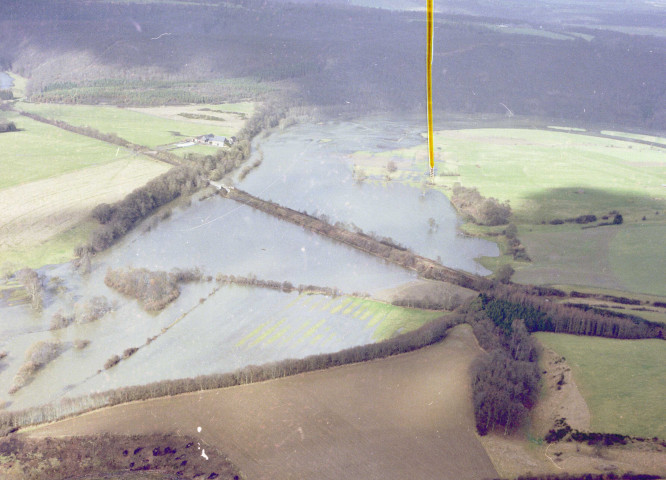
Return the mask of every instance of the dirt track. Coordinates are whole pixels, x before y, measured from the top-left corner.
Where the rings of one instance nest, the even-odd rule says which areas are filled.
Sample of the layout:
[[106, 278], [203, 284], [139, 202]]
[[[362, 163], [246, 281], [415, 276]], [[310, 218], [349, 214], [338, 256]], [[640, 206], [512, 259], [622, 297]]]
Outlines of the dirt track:
[[63, 421], [31, 431], [31, 436], [58, 436], [107, 432], [124, 434], [170, 432], [198, 436], [202, 448], [209, 444], [226, 453], [249, 479], [344, 479], [475, 479], [497, 476], [494, 468], [476, 436], [469, 398], [468, 366], [480, 351], [468, 326], [458, 326], [444, 342], [418, 351], [381, 360], [310, 373], [263, 383], [227, 389], [209, 391], [118, 406]]

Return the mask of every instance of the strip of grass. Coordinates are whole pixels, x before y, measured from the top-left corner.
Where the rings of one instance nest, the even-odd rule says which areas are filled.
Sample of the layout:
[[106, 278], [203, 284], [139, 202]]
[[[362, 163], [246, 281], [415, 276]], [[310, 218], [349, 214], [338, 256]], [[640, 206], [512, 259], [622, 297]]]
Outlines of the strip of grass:
[[591, 430], [598, 432], [620, 433], [629, 435], [666, 438], [666, 425], [663, 421], [666, 415], [666, 342], [659, 340], [620, 340], [547, 333], [537, 333], [537, 338], [545, 345], [565, 357], [572, 369], [575, 381], [587, 403], [591, 413]]
[[55, 176], [95, 165], [107, 164], [128, 153], [124, 149], [87, 137], [79, 135], [24, 117], [12, 112], [2, 112], [2, 118], [14, 122], [20, 131], [0, 134], [0, 150], [2, 154], [0, 165], [0, 189]]
[[372, 324], [375, 329], [373, 336], [374, 341], [381, 341], [392, 337], [398, 333], [404, 333], [418, 328], [428, 322], [434, 319], [445, 315], [445, 312], [406, 308], [396, 306], [367, 299], [361, 299], [358, 307], [364, 309], [363, 317], [368, 319], [368, 325]]

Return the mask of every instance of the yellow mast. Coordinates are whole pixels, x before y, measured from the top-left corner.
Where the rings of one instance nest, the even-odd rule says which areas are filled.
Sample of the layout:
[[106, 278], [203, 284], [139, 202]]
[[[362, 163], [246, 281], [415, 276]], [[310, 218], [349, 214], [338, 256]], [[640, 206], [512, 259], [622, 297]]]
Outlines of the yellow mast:
[[434, 34], [433, 15], [433, 4], [434, 0], [427, 0], [427, 7], [426, 11], [427, 19], [427, 51], [426, 68], [427, 100], [427, 112], [428, 134], [429, 161], [430, 173], [430, 178], [434, 179], [434, 157], [433, 134], [432, 109], [432, 71], [433, 49], [433, 38]]

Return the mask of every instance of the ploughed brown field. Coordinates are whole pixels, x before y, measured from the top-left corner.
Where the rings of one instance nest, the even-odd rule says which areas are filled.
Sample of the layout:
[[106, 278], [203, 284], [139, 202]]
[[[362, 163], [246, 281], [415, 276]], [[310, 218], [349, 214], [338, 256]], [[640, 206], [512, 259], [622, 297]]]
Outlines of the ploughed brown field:
[[384, 479], [476, 479], [498, 476], [476, 434], [471, 404], [468, 371], [471, 361], [481, 353], [469, 326], [455, 327], [443, 342], [414, 352], [384, 359], [238, 387], [200, 392], [122, 405], [93, 412], [32, 430], [29, 435], [35, 437], [81, 435], [100, 433], [135, 434], [171, 433], [198, 438], [202, 450], [211, 445], [228, 456], [248, 479], [339, 479], [343, 478]]

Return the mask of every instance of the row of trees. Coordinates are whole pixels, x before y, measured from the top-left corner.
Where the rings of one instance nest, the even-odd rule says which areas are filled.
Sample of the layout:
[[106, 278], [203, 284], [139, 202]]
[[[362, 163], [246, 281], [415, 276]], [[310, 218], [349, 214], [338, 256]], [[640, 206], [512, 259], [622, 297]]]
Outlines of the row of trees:
[[489, 287], [492, 282], [482, 277], [446, 267], [433, 260], [417, 255], [385, 238], [376, 239], [367, 234], [348, 230], [341, 224], [333, 225], [319, 218], [277, 204], [272, 202], [260, 199], [238, 189], [234, 189], [228, 194], [230, 198], [277, 217], [304, 227], [315, 232], [329, 237], [409, 269], [417, 271], [422, 277], [451, 283], [476, 290], [483, 290]]
[[418, 329], [381, 342], [349, 348], [338, 352], [314, 355], [299, 359], [290, 359], [258, 366], [251, 365], [230, 373], [204, 375], [193, 378], [160, 381], [144, 385], [130, 386], [77, 398], [65, 398], [60, 403], [31, 408], [22, 411], [0, 412], [0, 432], [9, 432], [19, 427], [51, 421], [106, 406], [195, 391], [235, 386], [278, 378], [316, 370], [377, 359], [411, 351], [439, 342], [446, 337], [450, 328], [463, 322], [465, 318], [461, 315], [449, 315], [434, 320]]
[[[247, 276], [241, 276], [218, 274], [216, 277], [216, 281], [221, 284], [232, 284], [244, 286], [253, 286], [281, 291], [288, 293], [295, 291], [299, 293], [313, 293], [337, 297], [345, 294], [340, 289], [333, 287], [327, 287], [312, 285], [307, 285], [301, 284], [297, 286], [288, 281], [279, 282], [272, 280], [266, 280], [260, 279], [253, 275]], [[366, 297], [370, 295], [362, 292], [354, 292], [350, 295], [358, 297]]]
[[664, 338], [664, 325], [631, 316], [620, 316], [609, 311], [601, 314], [591, 310], [586, 311], [576, 307], [554, 302], [528, 294], [510, 286], [499, 286], [479, 295], [479, 308], [500, 328], [506, 332], [510, 331], [512, 322], [516, 319], [523, 319], [529, 332], [541, 331], [626, 339], [653, 338]]
[[161, 207], [181, 196], [189, 195], [208, 183], [204, 178], [218, 179], [240, 166], [250, 156], [250, 141], [264, 128], [271, 128], [277, 125], [286, 112], [285, 108], [275, 104], [270, 104], [258, 109], [246, 124], [238, 135], [238, 140], [228, 149], [219, 149], [216, 155], [191, 155], [186, 158], [186, 165], [177, 166], [152, 180], [145, 185], [136, 189], [121, 200], [113, 204], [99, 204], [93, 211], [93, 217], [102, 224], [93, 233], [89, 244], [78, 248], [76, 252], [80, 263], [84, 263], [88, 254], [103, 251], [128, 232], [141, 221]]
[[455, 206], [457, 210], [477, 224], [491, 226], [508, 224], [511, 214], [511, 209], [508, 202], [502, 203], [494, 198], [486, 198], [481, 195], [476, 188], [468, 188], [456, 183], [452, 190], [451, 203]]
[[531, 408], [536, 404], [539, 388], [538, 350], [534, 340], [529, 334], [522, 320], [514, 320], [509, 331], [496, 328], [489, 322], [482, 320], [474, 322], [474, 330], [480, 342], [489, 353], [479, 357], [472, 365], [472, 380], [473, 404], [477, 430], [482, 436], [496, 429], [502, 429], [505, 435], [521, 426]]

